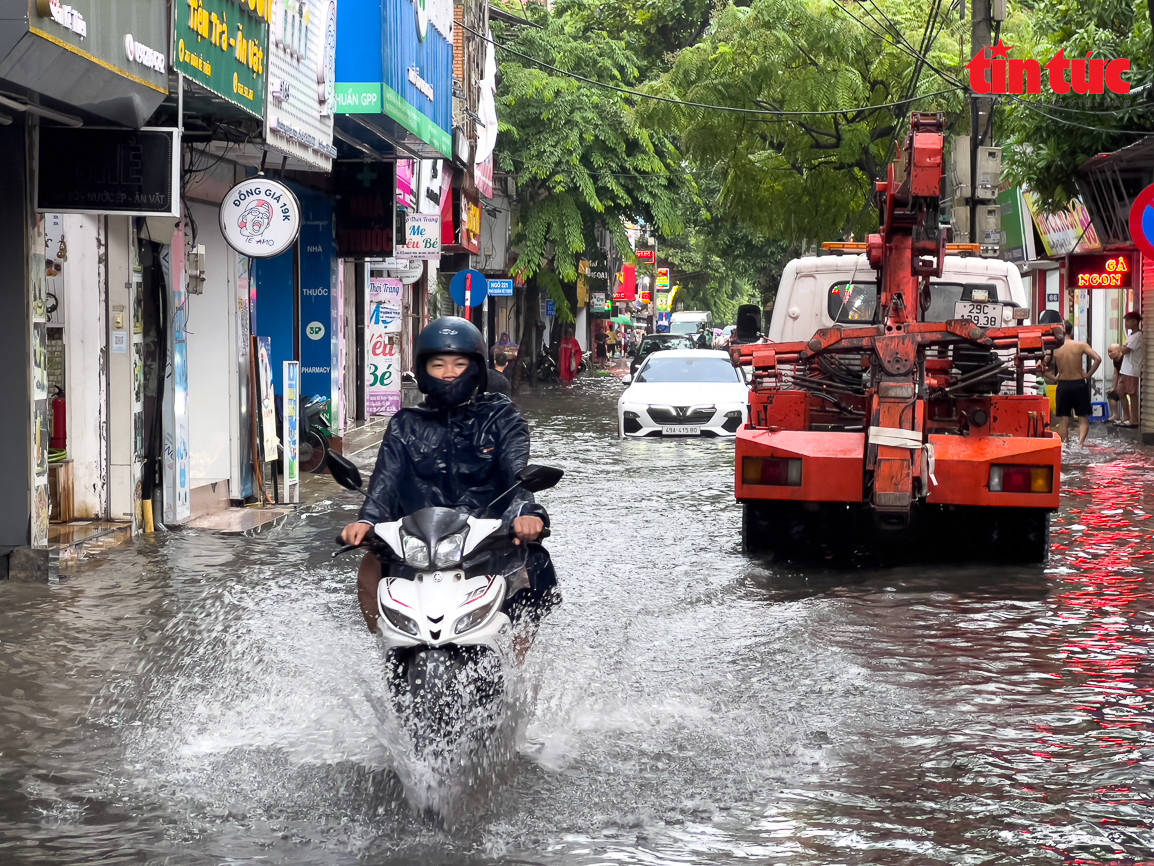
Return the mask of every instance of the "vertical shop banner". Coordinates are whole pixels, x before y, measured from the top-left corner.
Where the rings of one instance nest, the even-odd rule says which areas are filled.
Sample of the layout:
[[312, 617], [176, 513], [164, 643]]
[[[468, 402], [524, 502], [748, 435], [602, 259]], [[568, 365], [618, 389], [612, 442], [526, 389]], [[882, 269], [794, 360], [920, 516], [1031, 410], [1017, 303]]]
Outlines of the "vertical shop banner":
[[396, 206], [409, 210], [415, 209], [415, 203], [414, 188], [416, 184], [415, 178], [417, 161], [408, 159], [401, 159], [396, 162]]
[[273, 11], [270, 25], [267, 94], [265, 117], [266, 140], [280, 151], [323, 171], [328, 171], [337, 152], [333, 144], [333, 115], [335, 94], [336, 0], [298, 0], [277, 2], [267, 1]]
[[263, 458], [265, 462], [276, 461], [280, 442], [277, 432], [275, 398], [271, 360], [271, 338], [256, 336], [252, 339], [256, 343], [258, 363], [257, 373], [258, 397], [260, 409], [261, 443], [263, 447]]
[[31, 301], [31, 343], [32, 347], [31, 386], [32, 396], [31, 417], [25, 416], [23, 423], [31, 426], [33, 451], [29, 479], [32, 493], [31, 508], [31, 546], [35, 548], [47, 548], [50, 510], [48, 478], [48, 453], [50, 436], [48, 428], [47, 343], [47, 307], [46, 218], [39, 214], [34, 221], [30, 259]]
[[170, 303], [172, 326], [168, 346], [164, 348], [170, 359], [165, 377], [164, 460], [164, 519], [166, 523], [177, 524], [189, 519], [191, 515], [187, 345], [188, 295], [184, 261], [185, 239], [182, 221], [175, 230], [171, 244], [163, 248], [161, 259]]
[[189, 0], [175, 4], [173, 47], [173, 68], [208, 90], [260, 118], [265, 116], [267, 80], [269, 24], [275, 4], [269, 0], [259, 3], [248, 0]]
[[299, 383], [299, 361], [284, 361], [283, 366], [282, 393], [283, 406], [282, 413], [283, 420], [282, 439], [284, 466], [284, 501], [294, 503], [299, 502], [300, 493], [299, 480], [299, 422], [300, 406]]
[[366, 413], [370, 416], [396, 413], [401, 407], [401, 390], [399, 356], [397, 335], [401, 333], [403, 286], [399, 281], [380, 277], [370, 277], [366, 296], [367, 300], [365, 341], [366, 347]]
[[395, 168], [393, 163], [357, 163], [339, 162], [334, 165], [334, 187], [337, 195], [336, 208], [336, 232], [337, 254], [343, 258], [386, 258], [394, 255], [395, 183]]

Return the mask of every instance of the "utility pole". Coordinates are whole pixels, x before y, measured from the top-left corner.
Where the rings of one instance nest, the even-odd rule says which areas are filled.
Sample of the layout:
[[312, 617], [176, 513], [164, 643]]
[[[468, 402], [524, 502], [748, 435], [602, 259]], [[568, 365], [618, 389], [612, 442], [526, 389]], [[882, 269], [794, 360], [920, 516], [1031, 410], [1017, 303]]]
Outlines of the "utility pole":
[[[991, 144], [993, 98], [988, 96], [983, 97], [971, 92], [970, 99], [969, 158], [970, 162], [969, 207], [969, 242], [980, 242], [977, 218], [978, 202], [978, 183], [977, 168], [979, 147]], [[970, 0], [971, 16], [971, 57], [977, 57], [992, 45], [991, 0]]]

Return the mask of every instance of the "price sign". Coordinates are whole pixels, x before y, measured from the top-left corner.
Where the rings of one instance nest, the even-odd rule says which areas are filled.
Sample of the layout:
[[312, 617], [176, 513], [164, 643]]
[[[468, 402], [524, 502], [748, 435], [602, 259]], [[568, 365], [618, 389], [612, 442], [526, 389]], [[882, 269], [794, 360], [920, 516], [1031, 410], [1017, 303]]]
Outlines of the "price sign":
[[666, 268], [658, 268], [656, 271], [656, 288], [659, 290], [668, 290], [670, 285], [670, 269]]

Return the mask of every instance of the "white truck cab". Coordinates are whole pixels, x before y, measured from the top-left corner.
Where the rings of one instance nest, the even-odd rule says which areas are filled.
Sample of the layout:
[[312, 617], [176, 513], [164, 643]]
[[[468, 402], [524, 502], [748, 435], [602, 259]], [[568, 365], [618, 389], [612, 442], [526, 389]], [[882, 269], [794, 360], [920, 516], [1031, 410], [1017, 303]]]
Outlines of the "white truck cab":
[[[877, 274], [869, 265], [865, 253], [799, 257], [788, 263], [781, 278], [767, 335], [772, 342], [791, 342], [809, 340], [817, 330], [838, 325], [848, 326], [872, 324], [875, 316]], [[946, 255], [942, 275], [931, 279], [931, 304], [923, 320], [940, 322], [965, 317], [984, 328], [1016, 325], [1014, 310], [1030, 306], [1026, 290], [1015, 265], [998, 259]]]

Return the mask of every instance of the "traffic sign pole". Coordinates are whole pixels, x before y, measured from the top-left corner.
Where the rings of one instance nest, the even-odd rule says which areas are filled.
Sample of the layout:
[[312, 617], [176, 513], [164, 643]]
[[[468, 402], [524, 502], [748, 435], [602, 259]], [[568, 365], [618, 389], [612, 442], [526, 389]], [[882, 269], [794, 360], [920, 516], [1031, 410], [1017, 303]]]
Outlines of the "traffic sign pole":
[[465, 317], [466, 321], [471, 321], [472, 282], [472, 274], [466, 272], [465, 283]]

